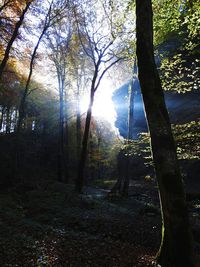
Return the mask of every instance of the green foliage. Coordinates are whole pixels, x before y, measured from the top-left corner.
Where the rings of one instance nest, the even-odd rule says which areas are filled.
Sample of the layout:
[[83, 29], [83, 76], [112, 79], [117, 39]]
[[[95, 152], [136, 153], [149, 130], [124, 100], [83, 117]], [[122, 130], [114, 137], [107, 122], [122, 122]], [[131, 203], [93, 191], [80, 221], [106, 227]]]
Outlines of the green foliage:
[[159, 0], [153, 0], [154, 16], [154, 23], [155, 43], [156, 45], [162, 43], [166, 40], [170, 38], [170, 36], [177, 36], [178, 38], [185, 39], [190, 38], [188, 39], [193, 40], [198, 37], [200, 26], [200, 9], [199, 2], [196, 0], [192, 1], [188, 0], [184, 1], [180, 0], [177, 1], [173, 0], [170, 1], [166, 0], [161, 1]]
[[181, 0], [175, 1], [162, 0], [164, 1], [157, 0], [153, 0], [154, 18], [154, 40], [156, 45], [161, 43], [163, 42], [170, 36], [182, 33], [181, 28], [180, 28], [182, 24], [182, 15], [180, 11], [181, 10], [182, 2]]
[[193, 55], [193, 56], [188, 53], [188, 51], [182, 51], [179, 53], [175, 54], [171, 57], [167, 57], [163, 59], [161, 65], [160, 69], [161, 73], [163, 88], [166, 90], [176, 91], [179, 93], [184, 93], [189, 91], [196, 90], [199, 88], [200, 84], [200, 75], [199, 77], [200, 71], [199, 63], [200, 61], [197, 55]]
[[[177, 146], [177, 153], [178, 157], [180, 160], [184, 159], [191, 160], [196, 159], [200, 159], [200, 121], [190, 121], [190, 122], [183, 124], [172, 125], [173, 132]], [[131, 141], [131, 144], [127, 145], [124, 146], [124, 149], [126, 149], [126, 146], [129, 146], [129, 154], [133, 157], [139, 157], [140, 159], [144, 159], [144, 162], [145, 166], [149, 167], [153, 165], [151, 154], [150, 141], [150, 137], [148, 133], [142, 133], [137, 141]]]
[[173, 128], [174, 133], [177, 144], [177, 150], [178, 158], [181, 159], [190, 159], [188, 160], [196, 159], [200, 159], [200, 121], [192, 121], [185, 124], [179, 125], [174, 125]]
[[198, 0], [191, 1], [189, 0], [184, 1], [180, 0], [176, 1], [172, 0], [171, 1], [163, 0], [165, 1], [153, 0], [154, 12], [154, 37], [155, 45], [158, 47], [159, 55], [161, 59], [161, 68], [160, 66], [163, 88], [166, 90], [172, 90], [184, 93], [185, 92], [198, 89], [200, 85], [199, 45], [200, 40], [199, 36], [200, 26], [200, 8]]

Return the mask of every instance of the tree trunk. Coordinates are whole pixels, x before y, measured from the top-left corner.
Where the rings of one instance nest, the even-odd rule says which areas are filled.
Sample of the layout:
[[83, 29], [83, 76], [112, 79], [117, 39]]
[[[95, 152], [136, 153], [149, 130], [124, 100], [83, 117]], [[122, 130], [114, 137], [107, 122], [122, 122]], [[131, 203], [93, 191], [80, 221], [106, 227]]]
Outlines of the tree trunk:
[[128, 123], [128, 140], [132, 140], [134, 136], [134, 126], [133, 128], [134, 124], [134, 93], [133, 80], [132, 80], [130, 85], [129, 92], [129, 106]]
[[80, 94], [78, 89], [77, 100], [77, 104], [76, 119], [76, 141], [77, 145], [76, 143], [77, 147], [77, 158], [79, 161], [81, 146], [81, 119], [80, 104]]
[[127, 197], [128, 197], [128, 193], [130, 181], [130, 174], [129, 170], [130, 166], [130, 140], [133, 139], [133, 135], [134, 115], [134, 93], [133, 86], [133, 82], [132, 80], [129, 89], [129, 100], [128, 119], [128, 133], [126, 153], [127, 155], [126, 160], [125, 177], [122, 192], [122, 196]]
[[66, 117], [65, 124], [65, 135], [64, 133], [65, 142], [64, 147], [66, 148], [64, 152], [65, 154], [64, 153], [65, 169], [65, 174], [64, 172], [65, 178], [65, 183], [68, 183], [69, 181], [69, 130], [68, 117], [67, 106], [67, 102], [65, 99], [65, 107], [66, 105], [65, 112], [65, 119]]
[[123, 195], [123, 190], [125, 178], [127, 169], [126, 170], [127, 164], [127, 159], [125, 155], [125, 150], [121, 148], [117, 156], [117, 180], [115, 184], [111, 190], [110, 193], [112, 195], [119, 195], [119, 194]]
[[61, 89], [60, 92], [60, 100], [59, 117], [59, 144], [58, 161], [58, 181], [64, 182], [64, 122], [63, 105], [63, 89]]
[[9, 134], [10, 132], [11, 120], [10, 109], [11, 108], [7, 107], [6, 112], [6, 134]]
[[87, 156], [87, 148], [88, 144], [90, 127], [92, 112], [92, 108], [94, 100], [94, 90], [91, 90], [90, 101], [90, 103], [87, 112], [85, 126], [84, 132], [83, 136], [82, 147], [79, 164], [78, 169], [78, 174], [76, 182], [75, 187], [76, 192], [81, 193], [82, 193], [83, 186], [84, 180], [84, 173]]
[[179, 167], [176, 153], [176, 149], [171, 129], [169, 118], [164, 99], [164, 96], [154, 58], [153, 37], [152, 8], [151, 0], [136, 0], [136, 36], [137, 40], [136, 47], [137, 61], [138, 59], [139, 79], [149, 128], [151, 137], [151, 143], [153, 159], [159, 188], [160, 199], [162, 214], [162, 240], [158, 256], [158, 261], [162, 267], [194, 267], [192, 255], [191, 233], [190, 229], [185, 197], [182, 180]]
[[68, 182], [68, 178], [67, 165], [66, 167], [67, 161], [65, 152], [65, 139], [66, 141], [67, 143], [68, 138], [66, 135], [66, 140], [64, 133], [65, 133], [64, 128], [64, 80], [60, 77], [59, 87], [60, 87], [59, 91], [60, 97], [60, 101], [59, 120], [59, 143], [58, 162], [58, 180], [64, 182]]
[[32, 75], [33, 71], [34, 63], [38, 48], [42, 40], [42, 39], [46, 32], [49, 26], [49, 20], [48, 22], [50, 11], [51, 13], [51, 4], [48, 11], [48, 12], [45, 18], [45, 21], [43, 29], [40, 36], [39, 37], [36, 45], [34, 49], [32, 54], [30, 63], [29, 74], [27, 79], [26, 84], [22, 97], [20, 101], [19, 109], [19, 113], [17, 125], [16, 134], [16, 145], [15, 166], [16, 179], [20, 179], [22, 178], [19, 178], [20, 174], [20, 136], [22, 125], [25, 115], [25, 105], [27, 97], [29, 93], [29, 89]]
[[31, 3], [32, 2], [28, 2], [26, 5], [26, 6], [22, 13], [18, 22], [16, 23], [14, 31], [10, 40], [9, 41], [5, 51], [3, 59], [0, 65], [0, 80], [1, 80], [4, 69], [9, 58], [10, 51], [14, 42], [18, 35], [19, 29], [21, 26], [23, 22], [25, 15], [28, 10]]
[[[97, 176], [99, 180], [102, 178], [101, 175], [101, 165], [100, 158], [97, 163]], [[98, 153], [100, 157], [101, 154], [101, 148], [100, 150], [101, 146], [101, 137], [99, 132], [98, 140], [98, 144], [97, 142], [98, 148]]]
[[2, 106], [1, 111], [0, 124], [0, 133], [3, 129], [3, 121], [4, 117], [5, 107]]
[[17, 130], [18, 134], [21, 130], [21, 126], [25, 115], [25, 104], [27, 96], [29, 92], [29, 88], [33, 71], [33, 69], [34, 63], [38, 48], [42, 40], [42, 39], [46, 32], [48, 28], [49, 24], [47, 21], [49, 15], [50, 9], [51, 11], [50, 7], [46, 16], [45, 23], [43, 30], [39, 38], [38, 39], [37, 43], [33, 51], [31, 58], [30, 64], [29, 73], [26, 83], [25, 90], [24, 90], [22, 98], [20, 102], [19, 111], [19, 116], [18, 121]]
[[[129, 187], [130, 181], [130, 171], [129, 173], [130, 163], [129, 149], [127, 146], [127, 150], [126, 154], [127, 152], [126, 161], [126, 168], [124, 170], [124, 182], [122, 190], [122, 196], [127, 198], [128, 196]], [[128, 143], [129, 145], [129, 142]]]

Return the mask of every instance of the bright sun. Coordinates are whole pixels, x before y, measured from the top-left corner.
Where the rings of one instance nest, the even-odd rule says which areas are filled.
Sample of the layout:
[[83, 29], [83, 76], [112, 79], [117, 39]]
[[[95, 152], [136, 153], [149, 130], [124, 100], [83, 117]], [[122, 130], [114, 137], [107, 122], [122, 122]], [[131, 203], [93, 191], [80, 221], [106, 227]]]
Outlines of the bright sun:
[[[109, 81], [110, 80], [104, 79], [106, 80], [102, 80], [102, 84], [101, 85], [95, 94], [95, 97], [92, 112], [93, 116], [101, 118], [103, 118], [109, 122], [110, 122], [113, 127], [114, 127], [115, 117], [116, 119], [116, 114], [113, 103], [112, 98], [113, 89]], [[89, 104], [89, 97], [90, 96], [86, 95], [82, 98], [81, 103], [81, 113], [86, 112], [87, 109]]]

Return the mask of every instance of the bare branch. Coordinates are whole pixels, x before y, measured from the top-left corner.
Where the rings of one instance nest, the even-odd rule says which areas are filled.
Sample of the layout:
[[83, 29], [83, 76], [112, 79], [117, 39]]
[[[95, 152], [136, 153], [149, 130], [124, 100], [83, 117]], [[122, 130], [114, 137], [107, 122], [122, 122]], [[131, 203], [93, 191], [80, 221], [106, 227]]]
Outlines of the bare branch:
[[114, 65], [118, 62], [124, 58], [119, 58], [113, 62], [108, 66], [106, 67], [98, 79], [98, 81], [96, 85], [95, 84], [94, 93], [96, 91], [99, 86], [100, 83], [103, 77], [108, 70]]

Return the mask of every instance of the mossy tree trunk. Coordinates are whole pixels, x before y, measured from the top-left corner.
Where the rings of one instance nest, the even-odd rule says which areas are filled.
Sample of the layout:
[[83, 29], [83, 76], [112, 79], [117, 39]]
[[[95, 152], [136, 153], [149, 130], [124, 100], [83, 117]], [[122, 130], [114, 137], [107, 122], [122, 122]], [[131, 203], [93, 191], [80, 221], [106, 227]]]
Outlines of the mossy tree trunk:
[[164, 99], [164, 96], [158, 72], [156, 66], [154, 58], [153, 38], [152, 5], [151, 0], [136, 0], [136, 30], [137, 46], [136, 51], [138, 63], [139, 79], [149, 128], [151, 137], [151, 143], [153, 159], [159, 188], [160, 199], [163, 223], [162, 240], [157, 259], [162, 267], [194, 267], [192, 255], [191, 233], [190, 229], [185, 197], [182, 180], [178, 163], [175, 146], [170, 124], [169, 118]]

